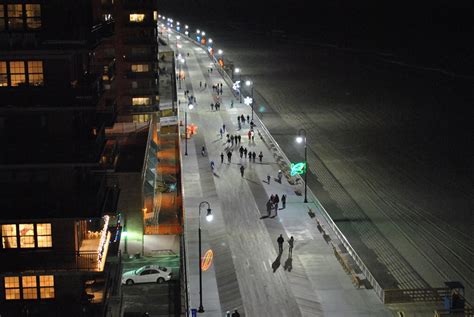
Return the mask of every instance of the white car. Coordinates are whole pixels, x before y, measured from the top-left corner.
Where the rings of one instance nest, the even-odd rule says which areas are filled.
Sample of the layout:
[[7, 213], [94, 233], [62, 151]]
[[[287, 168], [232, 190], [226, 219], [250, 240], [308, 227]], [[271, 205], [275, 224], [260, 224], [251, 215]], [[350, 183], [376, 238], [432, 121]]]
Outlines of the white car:
[[136, 270], [130, 271], [123, 273], [122, 278], [122, 284], [132, 285], [136, 283], [147, 283], [151, 282], [162, 283], [171, 279], [172, 275], [171, 268], [163, 267], [155, 265], [148, 265], [140, 268]]

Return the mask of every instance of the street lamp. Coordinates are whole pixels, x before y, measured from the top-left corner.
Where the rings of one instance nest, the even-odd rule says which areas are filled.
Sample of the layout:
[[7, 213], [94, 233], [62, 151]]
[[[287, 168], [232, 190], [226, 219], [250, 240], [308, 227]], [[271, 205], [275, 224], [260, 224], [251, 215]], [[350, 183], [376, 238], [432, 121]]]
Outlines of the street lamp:
[[179, 85], [179, 89], [182, 89], [181, 85], [182, 77], [181, 79], [182, 68], [182, 64], [184, 64], [184, 57], [183, 59], [182, 57], [178, 59], [179, 71], [178, 77]]
[[252, 82], [248, 80], [247, 80], [245, 84], [247, 85], [245, 86], [251, 86], [251, 95], [252, 100], [251, 102], [252, 114], [251, 118], [253, 122], [254, 108], [254, 87], [253, 82]]
[[304, 177], [305, 185], [305, 190], [304, 203], [307, 203], [307, 174], [308, 170], [307, 157], [307, 137], [306, 130], [304, 129], [300, 129], [298, 132], [298, 136], [296, 137], [296, 141], [297, 143], [301, 143], [304, 142], [304, 146], [305, 164], [305, 179]]
[[200, 298], [200, 303], [199, 307], [198, 312], [203, 313], [204, 311], [203, 305], [202, 302], [202, 267], [201, 262], [202, 257], [201, 238], [201, 221], [200, 223], [201, 216], [201, 208], [203, 205], [207, 205], [207, 209], [206, 220], [209, 222], [213, 220], [213, 216], [211, 212], [210, 204], [206, 201], [204, 201], [199, 204], [199, 232], [198, 230], [199, 236], [199, 284], [200, 290], [199, 288]]
[[[188, 155], [187, 148], [187, 138], [188, 140], [187, 131], [187, 112], [185, 109], [185, 153], [186, 157]], [[192, 110], [194, 106], [192, 103], [190, 104], [188, 104], [189, 111], [190, 110]]]

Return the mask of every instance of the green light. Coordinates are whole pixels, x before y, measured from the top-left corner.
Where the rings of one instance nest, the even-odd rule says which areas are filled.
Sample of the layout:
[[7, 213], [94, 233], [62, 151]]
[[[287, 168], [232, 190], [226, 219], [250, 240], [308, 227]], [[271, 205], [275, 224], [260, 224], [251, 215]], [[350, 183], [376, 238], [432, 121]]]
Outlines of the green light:
[[291, 170], [290, 175], [292, 176], [305, 174], [306, 170], [306, 162], [301, 162], [297, 163], [291, 163]]

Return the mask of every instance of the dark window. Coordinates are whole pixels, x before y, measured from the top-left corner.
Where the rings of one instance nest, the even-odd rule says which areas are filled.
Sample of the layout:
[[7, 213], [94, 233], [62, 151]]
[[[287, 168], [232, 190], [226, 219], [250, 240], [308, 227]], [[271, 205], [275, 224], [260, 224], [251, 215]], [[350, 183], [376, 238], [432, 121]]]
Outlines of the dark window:
[[2, 4], [0, 4], [0, 32], [5, 30], [5, 14], [4, 9], [5, 11], [5, 6]]

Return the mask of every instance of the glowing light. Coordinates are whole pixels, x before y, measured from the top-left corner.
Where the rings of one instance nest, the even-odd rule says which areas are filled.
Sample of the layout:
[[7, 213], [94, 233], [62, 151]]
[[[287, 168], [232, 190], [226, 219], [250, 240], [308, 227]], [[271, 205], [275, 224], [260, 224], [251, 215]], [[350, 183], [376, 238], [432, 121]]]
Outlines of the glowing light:
[[240, 91], [240, 81], [235, 81], [237, 82], [233, 83], [233, 87], [232, 85], [233, 90], [238, 91]]
[[303, 137], [302, 136], [298, 136], [297, 138], [296, 136], [296, 142], [298, 143], [302, 143], [303, 141]]
[[205, 254], [202, 259], [201, 264], [202, 271], [207, 271], [210, 267], [212, 265], [213, 257], [213, 252], [212, 250], [208, 250]]
[[212, 214], [208, 214], [207, 216], [206, 214], [206, 219], [209, 223], [210, 222], [213, 220], [213, 215]]
[[290, 174], [291, 176], [300, 175], [304, 174], [306, 171], [306, 164], [305, 162], [302, 162], [298, 163], [291, 163], [291, 170]]
[[102, 262], [105, 262], [106, 255], [108, 247], [108, 243], [110, 240], [110, 233], [108, 230], [109, 222], [110, 218], [108, 215], [104, 215], [106, 216], [103, 216], [104, 224], [100, 234], [100, 238], [98, 247], [97, 252], [97, 256], [98, 266], [99, 270], [101, 267], [103, 268]]
[[253, 103], [253, 99], [250, 97], [245, 97], [244, 99], [244, 103], [247, 105], [251, 105]]

